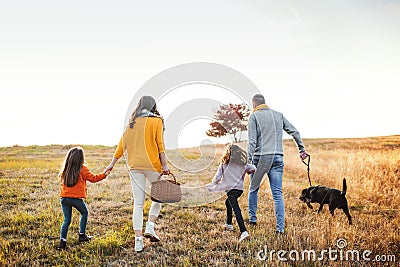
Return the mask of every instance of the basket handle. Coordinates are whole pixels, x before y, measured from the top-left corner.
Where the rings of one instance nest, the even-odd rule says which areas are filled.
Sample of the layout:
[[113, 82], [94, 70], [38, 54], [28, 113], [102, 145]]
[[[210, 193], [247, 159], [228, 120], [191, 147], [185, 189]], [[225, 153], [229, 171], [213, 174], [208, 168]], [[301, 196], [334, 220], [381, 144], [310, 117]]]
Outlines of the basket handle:
[[[168, 176], [171, 175], [172, 175], [173, 179], [174, 177], [175, 184], [177, 181], [175, 176], [171, 171], [168, 175]], [[159, 176], [160, 179], [164, 174], [162, 172]]]

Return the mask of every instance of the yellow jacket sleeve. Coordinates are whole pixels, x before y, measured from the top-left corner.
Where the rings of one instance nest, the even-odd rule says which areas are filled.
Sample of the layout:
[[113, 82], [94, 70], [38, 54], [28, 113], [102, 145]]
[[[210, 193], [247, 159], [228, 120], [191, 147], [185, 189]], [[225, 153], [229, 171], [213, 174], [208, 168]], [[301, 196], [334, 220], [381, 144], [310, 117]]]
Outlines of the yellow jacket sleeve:
[[126, 142], [123, 141], [124, 137], [123, 135], [120, 140], [116, 150], [114, 154], [114, 158], [120, 159], [122, 155], [123, 155], [126, 148]]
[[158, 122], [156, 134], [156, 141], [158, 149], [158, 153], [161, 153], [165, 151], [164, 147], [163, 132], [163, 123], [161, 119], [157, 121]]

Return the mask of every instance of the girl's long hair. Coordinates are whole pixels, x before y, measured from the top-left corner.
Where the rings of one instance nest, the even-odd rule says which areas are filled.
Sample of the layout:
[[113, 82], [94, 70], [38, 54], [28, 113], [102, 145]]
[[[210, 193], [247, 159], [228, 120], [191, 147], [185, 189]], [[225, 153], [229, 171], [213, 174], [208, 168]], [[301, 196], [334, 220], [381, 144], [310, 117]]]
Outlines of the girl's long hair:
[[247, 162], [247, 153], [241, 148], [238, 145], [230, 144], [226, 147], [226, 149], [223, 155], [220, 160], [222, 164], [226, 164], [233, 163], [241, 165], [245, 165]]
[[72, 148], [68, 151], [64, 161], [60, 172], [59, 175], [62, 179], [63, 183], [64, 184], [68, 187], [71, 187], [77, 184], [79, 177], [80, 171], [84, 162], [84, 152], [82, 148], [80, 147], [76, 147]]
[[156, 101], [155, 100], [152, 96], [151, 96], [146, 95], [142, 96], [137, 105], [137, 106], [133, 112], [129, 121], [129, 127], [132, 129], [136, 119], [143, 109], [145, 109], [150, 112], [158, 116], [161, 116], [157, 109]]

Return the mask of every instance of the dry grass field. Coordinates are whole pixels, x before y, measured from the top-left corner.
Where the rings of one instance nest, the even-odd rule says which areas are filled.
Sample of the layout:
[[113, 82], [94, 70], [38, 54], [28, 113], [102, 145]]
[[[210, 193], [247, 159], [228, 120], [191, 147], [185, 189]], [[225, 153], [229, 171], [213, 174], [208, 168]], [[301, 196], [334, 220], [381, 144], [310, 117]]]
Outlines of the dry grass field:
[[[311, 176], [313, 183], [341, 189], [343, 176], [347, 178], [347, 195], [354, 224], [350, 227], [342, 211], [338, 209], [332, 219], [326, 205], [321, 214], [317, 214], [317, 204], [311, 211], [298, 198], [302, 189], [308, 186], [306, 168], [299, 159], [293, 140], [285, 140], [285, 170], [283, 187], [286, 209], [286, 236], [275, 236], [273, 204], [268, 182], [263, 183], [259, 195], [259, 222], [255, 228], [248, 227], [251, 237], [245, 242], [238, 244], [238, 228], [234, 220], [235, 232], [225, 232], [221, 227], [225, 218], [224, 198], [198, 206], [193, 206], [197, 203], [209, 201], [200, 187], [210, 181], [217, 168], [217, 162], [224, 147], [167, 151], [170, 166], [187, 188], [198, 188], [184, 193], [185, 204], [192, 207], [164, 205], [156, 229], [163, 242], [152, 244], [145, 240], [145, 250], [141, 253], [134, 253], [134, 234], [132, 228], [132, 218], [133, 199], [130, 181], [124, 160], [119, 161], [109, 178], [96, 184], [89, 184], [87, 204], [89, 209], [88, 233], [96, 237], [92, 242], [78, 245], [77, 236], [79, 217], [75, 210], [68, 237], [69, 250], [61, 252], [54, 249], [58, 242], [62, 216], [59, 200], [59, 185], [57, 174], [65, 154], [71, 146], [40, 146], [0, 148], [0, 266], [399, 266], [400, 258], [399, 216], [400, 194], [400, 136], [357, 139], [304, 139], [307, 149], [311, 154]], [[107, 166], [113, 155], [114, 147], [84, 146], [88, 167], [94, 172], [100, 172]], [[247, 221], [247, 195], [248, 177], [246, 177], [246, 191], [240, 199], [243, 215]], [[150, 201], [145, 202], [145, 219], [149, 207]], [[337, 243], [337, 239], [344, 239], [348, 244]], [[176, 168], [183, 168], [192, 172], [180, 171]]]

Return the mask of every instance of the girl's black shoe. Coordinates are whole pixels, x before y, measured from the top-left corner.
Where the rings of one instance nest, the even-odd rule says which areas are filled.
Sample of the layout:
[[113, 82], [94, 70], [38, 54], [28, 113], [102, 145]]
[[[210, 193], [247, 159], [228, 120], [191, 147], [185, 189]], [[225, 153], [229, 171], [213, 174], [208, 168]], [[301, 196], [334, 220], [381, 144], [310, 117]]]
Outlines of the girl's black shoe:
[[58, 250], [66, 250], [66, 241], [62, 240], [61, 239], [59, 245], [55, 248]]
[[80, 232], [79, 237], [79, 242], [90, 242], [93, 237], [94, 236], [89, 236], [85, 234], [81, 234]]

